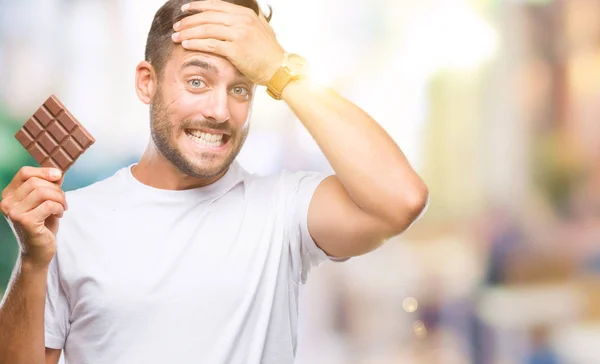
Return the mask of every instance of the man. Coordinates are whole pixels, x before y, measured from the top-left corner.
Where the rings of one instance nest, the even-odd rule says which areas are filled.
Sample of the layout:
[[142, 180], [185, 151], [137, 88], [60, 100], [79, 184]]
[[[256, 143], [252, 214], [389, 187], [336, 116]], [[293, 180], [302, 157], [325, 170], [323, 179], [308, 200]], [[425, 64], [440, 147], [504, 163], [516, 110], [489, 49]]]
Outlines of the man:
[[[306, 61], [299, 56], [286, 54], [254, 0], [194, 1], [170, 0], [157, 12], [148, 37], [145, 60], [136, 68], [136, 90], [141, 101], [150, 105], [152, 138], [140, 162], [119, 170], [109, 178], [65, 195], [60, 188], [62, 176], [52, 169], [23, 167], [2, 193], [1, 209], [14, 228], [22, 250], [0, 312], [0, 363], [29, 364], [56, 363], [63, 348], [68, 363], [292, 363], [296, 348], [298, 290], [311, 267], [329, 258], [339, 260], [367, 253], [409, 227], [423, 211], [428, 197], [427, 188], [388, 134], [363, 111], [331, 90], [313, 86], [305, 76]], [[314, 173], [286, 173], [265, 177], [247, 174], [235, 161], [248, 133], [250, 108], [257, 85], [266, 85], [270, 95], [287, 103], [315, 139], [336, 173], [327, 177]]]

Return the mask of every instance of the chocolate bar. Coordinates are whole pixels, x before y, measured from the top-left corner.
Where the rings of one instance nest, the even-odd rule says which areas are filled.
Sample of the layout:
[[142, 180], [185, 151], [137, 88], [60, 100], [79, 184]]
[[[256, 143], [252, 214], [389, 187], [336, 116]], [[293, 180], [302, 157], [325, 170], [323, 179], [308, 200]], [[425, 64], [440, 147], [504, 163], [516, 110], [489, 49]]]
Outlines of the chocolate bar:
[[95, 139], [67, 109], [55, 95], [51, 95], [14, 136], [42, 167], [54, 167], [66, 172], [81, 155], [94, 143]]

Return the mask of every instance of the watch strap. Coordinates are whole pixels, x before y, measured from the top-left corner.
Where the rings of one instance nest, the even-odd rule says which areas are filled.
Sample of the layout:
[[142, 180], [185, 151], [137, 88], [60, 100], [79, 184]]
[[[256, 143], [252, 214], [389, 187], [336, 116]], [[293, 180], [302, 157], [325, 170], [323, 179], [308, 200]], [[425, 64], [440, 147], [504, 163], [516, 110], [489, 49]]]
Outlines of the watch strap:
[[267, 84], [267, 93], [272, 97], [277, 100], [281, 100], [282, 93], [285, 87], [294, 77], [292, 73], [289, 69], [285, 63], [284, 63], [275, 73]]

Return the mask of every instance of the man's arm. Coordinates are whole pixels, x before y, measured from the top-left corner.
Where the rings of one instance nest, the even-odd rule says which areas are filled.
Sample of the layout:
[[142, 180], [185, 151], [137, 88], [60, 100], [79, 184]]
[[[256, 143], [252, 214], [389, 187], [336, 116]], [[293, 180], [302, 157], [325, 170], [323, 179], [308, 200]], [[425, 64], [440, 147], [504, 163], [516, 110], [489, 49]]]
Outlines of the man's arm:
[[[428, 199], [428, 192], [424, 183], [411, 167], [399, 147], [381, 127], [363, 111], [331, 90], [313, 87], [306, 81], [296, 81], [286, 86], [282, 96], [314, 138], [336, 172], [336, 176], [324, 181], [318, 188], [309, 207], [309, 231], [319, 246], [331, 256], [346, 257], [363, 254], [376, 248], [386, 239], [404, 231], [421, 213]], [[182, 11], [199, 12], [189, 16], [174, 24], [173, 41], [188, 50], [213, 53], [227, 58], [234, 66], [254, 83], [265, 85], [280, 67], [284, 52], [277, 40], [272, 28], [261, 12], [258, 17], [251, 9], [221, 1], [195, 1], [183, 6]]]
[[46, 348], [45, 353], [46, 351], [46, 360], [45, 364], [58, 364], [62, 351], [63, 350], [58, 349], [54, 349]]
[[19, 259], [17, 263], [3, 301], [0, 305], [0, 363], [14, 363], [41, 364], [46, 363], [45, 354], [44, 331], [44, 314], [48, 267], [28, 266]]
[[377, 248], [387, 239], [404, 231], [414, 222], [424, 209], [428, 198], [427, 187], [412, 168], [398, 146], [376, 121], [359, 108], [330, 89], [314, 85], [307, 81], [291, 82], [285, 89], [282, 96], [315, 140], [337, 174], [323, 181], [316, 190], [309, 207], [308, 224], [311, 235], [319, 247], [332, 257], [349, 257], [364, 254]]
[[58, 221], [67, 207], [64, 193], [61, 188], [62, 174], [59, 170], [47, 168], [22, 167], [1, 194], [0, 210], [7, 219], [19, 243], [20, 253], [4, 298], [0, 305], [0, 364], [46, 364], [44, 317], [49, 267], [56, 250], [56, 236], [58, 229]]

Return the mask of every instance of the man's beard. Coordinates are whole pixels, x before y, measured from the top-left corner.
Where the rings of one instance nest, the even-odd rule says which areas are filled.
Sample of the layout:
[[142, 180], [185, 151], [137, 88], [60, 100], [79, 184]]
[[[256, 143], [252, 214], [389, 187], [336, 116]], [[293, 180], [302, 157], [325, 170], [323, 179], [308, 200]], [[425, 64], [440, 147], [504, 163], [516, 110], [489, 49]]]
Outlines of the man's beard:
[[[187, 119], [182, 121], [179, 127], [179, 132], [175, 132], [176, 130], [170, 121], [168, 115], [160, 90], [156, 94], [150, 109], [151, 136], [158, 151], [174, 166], [181, 172], [191, 177], [198, 178], [211, 178], [219, 175], [226, 171], [233, 162], [239, 153], [247, 137], [249, 130], [249, 124], [244, 126], [241, 130], [234, 130], [228, 122], [218, 123], [210, 120], [194, 121]], [[204, 166], [216, 158], [214, 154], [208, 151], [202, 154], [201, 160], [192, 160], [185, 156], [176, 143], [172, 138], [176, 135], [185, 133], [184, 129], [198, 129], [206, 128], [225, 132], [229, 134], [230, 152], [222, 164], [214, 166]]]

